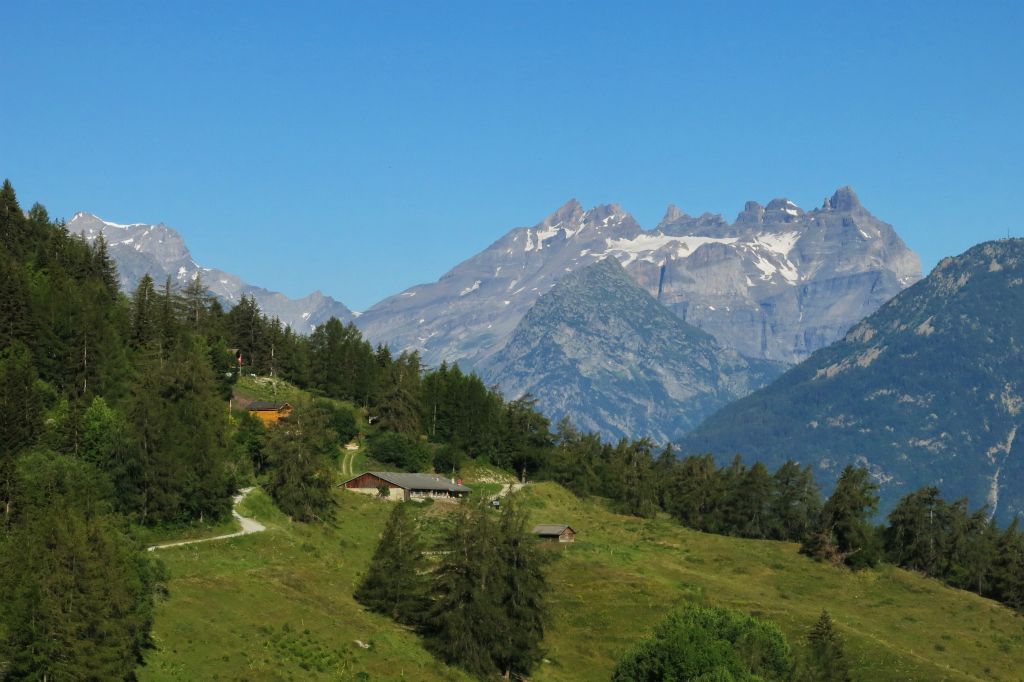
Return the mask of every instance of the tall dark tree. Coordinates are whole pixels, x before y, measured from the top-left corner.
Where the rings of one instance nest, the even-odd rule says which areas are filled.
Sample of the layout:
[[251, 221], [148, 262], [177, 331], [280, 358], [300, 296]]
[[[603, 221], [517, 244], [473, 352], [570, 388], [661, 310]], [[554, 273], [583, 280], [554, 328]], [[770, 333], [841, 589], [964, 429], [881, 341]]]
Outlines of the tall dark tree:
[[43, 396], [38, 385], [39, 380], [27, 348], [18, 343], [0, 353], [0, 510], [4, 514], [0, 522], [7, 522], [14, 489], [15, 463], [18, 453], [35, 444], [43, 432]]
[[161, 572], [141, 546], [128, 535], [122, 519], [111, 512], [106, 496], [110, 485], [94, 467], [80, 460], [51, 453], [34, 453], [19, 460], [16, 502], [17, 519], [6, 536], [0, 534], [0, 623], [0, 661], [7, 661], [9, 679], [133, 680], [144, 649], [150, 645], [154, 595], [161, 582]]
[[774, 491], [771, 509], [773, 528], [771, 535], [774, 539], [796, 541], [802, 541], [816, 524], [822, 505], [819, 488], [814, 479], [810, 464], [802, 469], [796, 462], [788, 461], [774, 473]]
[[327, 457], [313, 448], [294, 431], [280, 426], [269, 433], [265, 445], [268, 472], [267, 489], [280, 509], [297, 520], [305, 522], [323, 522], [333, 519], [335, 503], [332, 494], [333, 486], [333, 470]]
[[871, 481], [870, 474], [866, 469], [847, 466], [840, 476], [835, 490], [823, 507], [817, 527], [803, 544], [803, 551], [820, 559], [845, 563], [856, 568], [873, 565], [879, 560], [880, 542], [870, 521], [877, 509], [879, 498], [877, 494], [878, 485]]
[[408, 504], [402, 503], [396, 505], [389, 517], [367, 572], [353, 596], [368, 609], [384, 614], [401, 623], [415, 625], [420, 623], [427, 609], [427, 596], [428, 586], [426, 578], [427, 567], [423, 552], [425, 547]]

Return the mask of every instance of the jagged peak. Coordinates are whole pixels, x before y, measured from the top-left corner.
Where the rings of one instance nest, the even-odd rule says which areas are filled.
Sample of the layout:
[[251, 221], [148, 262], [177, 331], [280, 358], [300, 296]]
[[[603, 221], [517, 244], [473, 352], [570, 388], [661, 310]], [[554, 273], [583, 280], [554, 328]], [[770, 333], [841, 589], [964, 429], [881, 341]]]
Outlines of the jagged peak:
[[823, 204], [822, 208], [826, 210], [845, 211], [851, 211], [863, 208], [858, 196], [851, 186], [845, 186], [836, 190], [830, 198], [826, 198]]
[[688, 219], [691, 217], [674, 203], [670, 203], [667, 208], [663, 218], [660, 222], [659, 226], [682, 220]]
[[547, 217], [540, 225], [545, 227], [577, 221], [584, 215], [584, 210], [578, 199], [572, 198], [562, 206]]
[[763, 222], [765, 208], [755, 201], [746, 201], [743, 211], [739, 213], [735, 222], [743, 224], [759, 223]]

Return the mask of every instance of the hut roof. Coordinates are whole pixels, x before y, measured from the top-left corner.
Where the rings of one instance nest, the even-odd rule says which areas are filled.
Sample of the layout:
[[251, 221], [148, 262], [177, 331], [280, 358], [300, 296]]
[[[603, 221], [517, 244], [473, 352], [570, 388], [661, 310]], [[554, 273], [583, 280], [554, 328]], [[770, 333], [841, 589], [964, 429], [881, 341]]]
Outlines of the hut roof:
[[425, 490], [469, 493], [472, 489], [461, 484], [453, 483], [450, 479], [431, 474], [386, 472], [372, 471], [367, 473], [407, 490]]
[[572, 530], [575, 534], [575, 530], [571, 526], [564, 524], [539, 524], [534, 527], [532, 533], [537, 535], [546, 536], [558, 536], [567, 529]]
[[292, 406], [287, 403], [283, 403], [264, 401], [255, 401], [249, 404], [248, 409], [250, 411], [280, 411], [285, 408], [289, 408]]

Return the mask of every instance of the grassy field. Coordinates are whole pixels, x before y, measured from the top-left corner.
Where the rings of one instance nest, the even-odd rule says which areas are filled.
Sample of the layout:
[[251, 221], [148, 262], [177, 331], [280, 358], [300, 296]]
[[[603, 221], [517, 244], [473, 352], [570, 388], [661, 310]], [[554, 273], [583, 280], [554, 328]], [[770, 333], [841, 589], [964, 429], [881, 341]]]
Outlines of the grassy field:
[[[600, 500], [580, 501], [554, 484], [536, 484], [518, 494], [534, 522], [571, 523], [580, 533], [575, 545], [550, 548], [560, 555], [550, 568], [552, 620], [546, 641], [547, 661], [535, 673], [534, 680], [605, 680], [620, 654], [648, 632], [672, 606], [687, 600], [735, 607], [775, 620], [797, 644], [824, 606], [830, 610], [846, 640], [858, 680], [1024, 680], [1024, 620], [995, 603], [895, 568], [856, 573], [817, 564], [799, 555], [794, 544], [739, 540], [689, 531], [666, 519], [642, 520], [610, 513]], [[338, 492], [338, 521], [330, 528], [289, 523], [258, 490], [244, 503], [243, 511], [268, 525], [267, 532], [221, 542], [164, 550], [160, 554], [171, 573], [170, 598], [159, 605], [155, 630], [158, 649], [149, 654], [142, 680], [460, 680], [466, 676], [435, 661], [422, 647], [419, 638], [385, 618], [364, 612], [350, 595], [367, 565], [391, 504], [353, 493]], [[435, 504], [422, 508], [423, 523], [434, 528], [446, 505]]]

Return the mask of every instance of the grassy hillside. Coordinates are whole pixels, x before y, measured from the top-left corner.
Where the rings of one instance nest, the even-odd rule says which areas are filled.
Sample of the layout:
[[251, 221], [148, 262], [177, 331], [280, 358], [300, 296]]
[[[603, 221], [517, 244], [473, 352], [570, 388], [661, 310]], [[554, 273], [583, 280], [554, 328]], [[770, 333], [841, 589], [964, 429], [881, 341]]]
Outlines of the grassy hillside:
[[[576, 545], [550, 548], [561, 556], [550, 568], [553, 620], [547, 637], [548, 661], [535, 672], [534, 680], [605, 680], [621, 652], [645, 635], [674, 604], [687, 600], [737, 607], [776, 620], [794, 642], [807, 631], [823, 606], [830, 610], [842, 631], [859, 680], [1021, 680], [1024, 663], [1024, 620], [994, 603], [891, 567], [857, 574], [820, 565], [798, 555], [796, 545], [719, 537], [686, 530], [667, 520], [644, 520], [612, 514], [599, 500], [580, 501], [554, 484], [537, 484], [519, 493], [535, 522], [570, 522], [580, 533]], [[247, 512], [267, 524], [268, 532], [222, 542], [165, 550], [161, 554], [170, 571], [170, 598], [159, 606], [155, 630], [159, 650], [150, 653], [142, 680], [467, 679], [460, 672], [438, 664], [422, 647], [416, 636], [385, 618], [364, 612], [350, 594], [366, 567], [390, 504], [339, 490], [338, 522], [329, 529], [289, 523], [258, 490], [245, 503]], [[421, 510], [430, 527], [445, 506], [435, 504]]]

